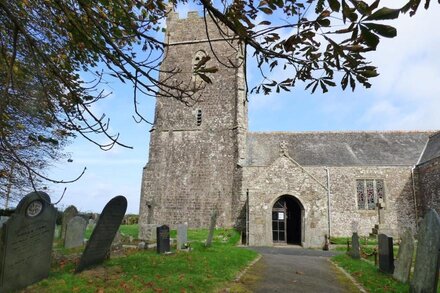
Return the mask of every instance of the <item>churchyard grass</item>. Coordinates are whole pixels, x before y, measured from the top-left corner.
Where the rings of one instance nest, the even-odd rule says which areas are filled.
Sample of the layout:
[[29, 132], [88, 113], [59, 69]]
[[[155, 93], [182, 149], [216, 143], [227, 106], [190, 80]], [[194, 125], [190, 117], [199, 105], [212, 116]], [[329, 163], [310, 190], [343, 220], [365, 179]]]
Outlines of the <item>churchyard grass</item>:
[[359, 260], [352, 259], [352, 258], [345, 254], [341, 254], [332, 258], [332, 260], [346, 271], [351, 275], [369, 292], [375, 293], [384, 292], [409, 292], [409, 285], [400, 282], [393, 279], [391, 275], [387, 275], [379, 271], [379, 269], [370, 262]]
[[158, 255], [155, 250], [139, 251], [134, 249], [129, 251], [125, 256], [113, 258], [105, 262], [103, 266], [74, 275], [74, 262], [65, 262], [56, 264], [52, 269], [49, 278], [29, 288], [24, 292], [170, 292], [211, 292], [222, 288], [235, 277], [238, 272], [257, 256], [255, 252], [234, 246], [239, 241], [239, 233], [233, 230], [216, 229], [212, 247], [206, 248], [203, 243], [208, 234], [208, 230], [188, 230], [188, 239], [191, 243], [192, 251], [175, 253], [168, 255]]

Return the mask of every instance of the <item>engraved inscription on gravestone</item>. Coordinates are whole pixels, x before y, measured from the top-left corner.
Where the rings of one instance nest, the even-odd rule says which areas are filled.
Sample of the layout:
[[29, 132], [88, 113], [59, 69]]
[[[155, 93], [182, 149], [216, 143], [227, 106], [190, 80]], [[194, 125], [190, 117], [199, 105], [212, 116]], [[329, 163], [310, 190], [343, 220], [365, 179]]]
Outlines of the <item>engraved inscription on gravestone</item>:
[[0, 292], [6, 292], [23, 288], [38, 281], [47, 277], [49, 272], [56, 217], [56, 210], [50, 202], [50, 198], [45, 192], [32, 192], [24, 197], [19, 203], [15, 212], [7, 222], [3, 226], [0, 231]]
[[163, 225], [159, 227], [157, 227], [157, 253], [162, 253], [169, 252], [170, 250], [170, 237], [169, 228], [167, 225]]
[[110, 250], [113, 240], [121, 224], [127, 208], [127, 199], [123, 196], [116, 196], [107, 203], [102, 212], [83, 253], [81, 257], [80, 262], [75, 271], [76, 273], [80, 272], [89, 267], [100, 264], [105, 260], [106, 256]]

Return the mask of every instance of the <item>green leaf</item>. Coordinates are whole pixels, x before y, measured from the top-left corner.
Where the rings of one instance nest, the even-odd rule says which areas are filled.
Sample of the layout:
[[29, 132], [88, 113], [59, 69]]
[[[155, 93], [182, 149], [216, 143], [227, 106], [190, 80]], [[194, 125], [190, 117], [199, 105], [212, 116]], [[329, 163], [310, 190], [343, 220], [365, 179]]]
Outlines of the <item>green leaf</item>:
[[370, 47], [374, 49], [376, 49], [377, 46], [379, 42], [379, 37], [375, 34], [371, 32], [370, 32], [369, 28], [365, 27], [366, 26], [361, 25], [361, 34], [366, 44]]
[[398, 18], [400, 11], [400, 9], [392, 9], [385, 7], [384, 7], [371, 14], [368, 18], [367, 16], [366, 20], [381, 20], [394, 19]]
[[333, 10], [331, 11], [339, 12], [341, 5], [339, 1], [337, 0], [327, 0], [331, 9]]
[[371, 30], [380, 35], [384, 37], [391, 38], [395, 37], [397, 34], [397, 32], [395, 28], [391, 26], [387, 25], [378, 24], [372, 23], [362, 23]]

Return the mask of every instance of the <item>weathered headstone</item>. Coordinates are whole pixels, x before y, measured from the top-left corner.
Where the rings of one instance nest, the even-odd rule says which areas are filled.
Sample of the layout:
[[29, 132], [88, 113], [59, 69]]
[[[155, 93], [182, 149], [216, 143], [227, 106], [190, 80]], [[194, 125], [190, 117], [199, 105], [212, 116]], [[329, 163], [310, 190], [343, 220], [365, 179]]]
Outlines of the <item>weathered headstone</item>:
[[94, 219], [91, 218], [88, 220], [87, 229], [93, 230], [94, 229], [96, 225], [96, 221]]
[[410, 288], [410, 292], [436, 292], [437, 288], [439, 272], [439, 262], [440, 254], [439, 256], [440, 244], [440, 218], [436, 211], [431, 208], [426, 214], [418, 230], [418, 242], [416, 256], [416, 260], [414, 268], [414, 273]]
[[188, 224], [179, 224], [177, 227], [177, 249], [179, 250], [187, 247], [185, 247], [185, 246], [188, 240], [187, 239]]
[[71, 205], [64, 210], [62, 218], [61, 234], [61, 238], [64, 241], [66, 233], [66, 228], [68, 223], [73, 217], [77, 216], [78, 212], [77, 208], [75, 206]]
[[166, 224], [156, 228], [157, 234], [156, 232], [157, 242], [157, 253], [163, 253], [170, 252], [170, 237], [169, 228]]
[[15, 212], [0, 230], [0, 292], [7, 292], [20, 289], [39, 281], [47, 277], [49, 272], [51, 260], [52, 247], [57, 211], [50, 202], [50, 198], [45, 192], [32, 192], [24, 197], [19, 203]]
[[80, 262], [75, 271], [78, 273], [89, 267], [102, 263], [108, 254], [112, 243], [119, 228], [127, 208], [127, 199], [123, 196], [116, 196], [107, 203], [102, 212], [83, 253], [81, 257]]
[[64, 247], [67, 248], [71, 248], [83, 246], [85, 233], [87, 222], [83, 217], [79, 216], [76, 216], [71, 219], [67, 225], [66, 232], [66, 234], [64, 242]]
[[208, 237], [205, 246], [206, 244], [206, 248], [207, 247], [211, 246], [214, 234], [216, 224], [218, 213], [217, 209], [214, 209], [211, 214], [210, 224], [209, 229]]
[[54, 235], [54, 239], [59, 239], [61, 235], [61, 225], [55, 225]]
[[4, 223], [8, 221], [9, 217], [5, 216], [0, 216], [0, 229]]
[[349, 254], [352, 258], [356, 259], [360, 259], [360, 250], [359, 237], [357, 233], [355, 231], [352, 236], [352, 243], [351, 248]]
[[159, 227], [159, 225], [155, 224], [145, 224], [144, 227], [144, 235], [142, 240], [145, 240], [146, 243], [155, 243], [157, 239], [156, 236], [157, 227]]
[[392, 274], [394, 270], [394, 266], [393, 245], [393, 238], [388, 236], [384, 234], [379, 234], [378, 237], [379, 260], [379, 268], [382, 272], [390, 274]]
[[404, 283], [408, 282], [410, 273], [414, 250], [414, 239], [410, 230], [406, 229], [402, 235], [399, 249], [394, 271], [393, 276], [396, 280]]

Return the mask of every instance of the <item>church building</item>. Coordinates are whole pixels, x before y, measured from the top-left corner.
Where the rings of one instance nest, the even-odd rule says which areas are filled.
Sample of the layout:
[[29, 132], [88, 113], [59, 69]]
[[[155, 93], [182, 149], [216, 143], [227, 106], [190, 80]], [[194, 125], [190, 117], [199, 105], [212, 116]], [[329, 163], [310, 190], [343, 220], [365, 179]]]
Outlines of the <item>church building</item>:
[[[219, 214], [216, 224], [221, 227], [236, 227], [242, 231], [243, 242], [251, 246], [295, 244], [305, 247], [323, 247], [326, 237], [350, 236], [353, 231], [366, 236], [372, 233], [383, 232], [396, 237], [406, 228], [416, 232], [418, 222], [428, 207], [440, 211], [440, 133], [425, 131], [343, 132], [248, 132], [248, 106], [243, 48], [234, 36], [210, 20], [200, 17], [197, 12], [189, 12], [187, 18], [182, 19], [172, 11], [167, 18], [166, 53], [161, 67], [160, 80], [176, 86], [187, 86], [189, 90], [198, 89], [192, 97], [182, 97], [182, 101], [163, 95], [157, 96], [154, 125], [150, 132], [149, 159], [143, 171], [140, 208], [140, 238], [147, 239], [157, 225], [167, 224], [173, 226], [187, 222], [190, 228], [208, 227], [211, 213], [216, 209]], [[206, 73], [213, 83], [205, 83], [194, 71], [205, 57], [211, 58], [202, 66], [219, 68], [216, 73]]]

